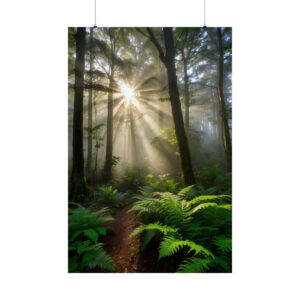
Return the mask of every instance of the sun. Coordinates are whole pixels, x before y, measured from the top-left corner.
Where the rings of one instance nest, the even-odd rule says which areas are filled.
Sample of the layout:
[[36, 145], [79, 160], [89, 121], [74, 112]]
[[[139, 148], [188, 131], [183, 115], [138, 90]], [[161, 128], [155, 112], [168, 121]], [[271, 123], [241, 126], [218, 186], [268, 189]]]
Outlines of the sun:
[[121, 94], [122, 94], [124, 98], [123, 101], [126, 107], [127, 107], [131, 104], [132, 104], [136, 107], [139, 107], [139, 103], [137, 99], [138, 94], [137, 93], [133, 88], [128, 85], [124, 83], [121, 83], [120, 86], [121, 90]]

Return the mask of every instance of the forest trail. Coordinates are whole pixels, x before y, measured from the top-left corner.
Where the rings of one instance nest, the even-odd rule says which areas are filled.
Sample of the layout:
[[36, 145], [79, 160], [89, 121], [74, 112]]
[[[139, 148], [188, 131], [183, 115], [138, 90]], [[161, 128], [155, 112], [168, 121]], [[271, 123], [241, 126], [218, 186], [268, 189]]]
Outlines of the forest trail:
[[131, 208], [132, 204], [117, 210], [115, 216], [114, 214], [115, 221], [113, 225], [115, 229], [115, 233], [111, 235], [107, 238], [106, 245], [106, 249], [108, 253], [112, 258], [115, 266], [117, 270], [116, 272], [129, 273], [134, 273], [139, 271], [140, 261], [140, 237], [139, 235], [129, 238], [129, 236], [136, 227], [136, 212], [126, 213]]

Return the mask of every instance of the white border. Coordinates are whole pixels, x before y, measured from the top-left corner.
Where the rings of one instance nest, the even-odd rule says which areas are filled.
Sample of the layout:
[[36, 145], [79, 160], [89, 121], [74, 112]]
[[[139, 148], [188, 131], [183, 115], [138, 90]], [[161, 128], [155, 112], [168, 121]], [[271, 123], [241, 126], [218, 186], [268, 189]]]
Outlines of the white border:
[[[1, 137], [1, 213], [0, 220], [1, 236], [0, 259], [2, 299], [116, 299], [186, 299], [190, 298], [217, 299], [299, 299], [299, 227], [299, 142], [299, 12], [298, 1], [254, 0], [207, 0], [207, 26], [233, 26], [233, 99], [234, 249], [234, 274], [200, 274], [192, 275], [162, 274], [147, 275], [141, 274], [67, 274], [66, 230], [67, 168], [67, 26], [93, 26], [93, 0], [53, 0], [49, 1], [27, 0], [13, 0], [0, 2], [1, 42], [0, 52], [1, 68], [1, 115], [0, 119]], [[202, 2], [193, 0], [105, 1], [98, 0], [97, 26], [203, 26]]]

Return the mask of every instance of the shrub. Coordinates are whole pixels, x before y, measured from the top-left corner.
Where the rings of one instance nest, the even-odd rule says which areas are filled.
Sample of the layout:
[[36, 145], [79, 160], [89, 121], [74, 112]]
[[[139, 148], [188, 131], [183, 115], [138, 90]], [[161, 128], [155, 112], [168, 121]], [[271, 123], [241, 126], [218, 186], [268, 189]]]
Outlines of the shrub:
[[146, 247], [153, 238], [160, 240], [159, 253], [159, 260], [164, 259], [170, 256], [176, 256], [181, 259], [177, 271], [182, 272], [231, 272], [231, 195], [202, 195], [203, 189], [196, 185], [184, 188], [176, 194], [168, 193], [170, 192], [160, 193], [141, 190], [141, 195], [137, 197], [138, 201], [134, 204], [130, 211], [135, 210], [139, 215], [143, 215], [145, 221], [151, 219], [152, 223], [142, 225], [133, 231], [131, 236], [145, 232], [142, 244], [142, 250]]
[[69, 272], [80, 272], [98, 267], [111, 271], [115, 270], [111, 257], [107, 254], [103, 248], [103, 244], [98, 241], [100, 236], [105, 236], [108, 230], [113, 228], [103, 224], [114, 220], [110, 214], [107, 208], [104, 208], [95, 212], [91, 212], [89, 209], [75, 203], [71, 203], [77, 207], [74, 209], [69, 209], [69, 224], [68, 228], [69, 232]]
[[110, 206], [116, 208], [122, 207], [128, 205], [132, 200], [130, 196], [129, 192], [124, 193], [120, 192], [119, 193], [117, 189], [115, 189], [114, 190], [112, 186], [103, 186], [98, 189], [100, 190], [95, 192], [91, 195], [93, 199], [99, 203], [105, 204]]
[[161, 192], [167, 192], [176, 193], [177, 189], [178, 189], [179, 183], [176, 179], [172, 178], [169, 178], [169, 174], [165, 174], [159, 175], [156, 177], [155, 178], [152, 174], [148, 174], [145, 178], [148, 185], [152, 187], [153, 190]]
[[145, 185], [145, 180], [144, 175], [140, 169], [131, 167], [129, 168], [127, 168], [124, 173], [121, 177], [118, 184], [118, 188], [121, 190], [124, 190], [129, 191], [127, 190], [137, 191], [140, 187]]

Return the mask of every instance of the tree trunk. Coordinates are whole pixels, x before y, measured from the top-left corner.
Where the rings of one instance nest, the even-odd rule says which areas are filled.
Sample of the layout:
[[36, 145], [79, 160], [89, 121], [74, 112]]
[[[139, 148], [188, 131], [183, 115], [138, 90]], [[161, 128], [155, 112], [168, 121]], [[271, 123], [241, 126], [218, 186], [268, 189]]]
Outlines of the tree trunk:
[[229, 130], [228, 122], [226, 113], [226, 109], [224, 93], [223, 79], [224, 75], [224, 60], [223, 45], [221, 29], [219, 26], [217, 29], [219, 49], [219, 54], [218, 71], [219, 75], [218, 86], [218, 90], [220, 109], [221, 114], [222, 118], [222, 135], [224, 147], [226, 155], [226, 168], [228, 172], [232, 172], [232, 151], [231, 140]]
[[[113, 146], [113, 93], [109, 91], [108, 96], [108, 104], [107, 125], [107, 130], [106, 151], [106, 157], [105, 164], [103, 172], [103, 180], [107, 182], [108, 180], [109, 182], [112, 176], [112, 166]], [[113, 89], [113, 67], [112, 70], [110, 80], [109, 88]]]
[[87, 189], [84, 173], [84, 167], [83, 144], [83, 96], [84, 74], [84, 67], [85, 61], [84, 57], [85, 47], [85, 38], [86, 32], [84, 27], [78, 27], [75, 35], [76, 45], [75, 75], [75, 88], [74, 103], [73, 126], [73, 165], [71, 178], [70, 191], [70, 199], [74, 200], [78, 200], [80, 195], [86, 195]]
[[175, 55], [172, 28], [163, 28], [165, 45], [166, 51], [165, 64], [167, 69], [169, 93], [170, 95], [172, 111], [175, 127], [181, 161], [181, 166], [183, 174], [184, 180], [185, 185], [187, 186], [195, 183], [195, 180], [191, 160], [190, 152], [188, 143], [184, 127], [183, 116], [182, 114], [177, 83], [177, 79], [175, 65]]
[[[89, 89], [88, 104], [88, 129], [89, 127], [88, 136], [88, 147], [87, 160], [86, 171], [87, 175], [90, 175], [91, 171], [92, 155], [92, 133], [91, 131], [93, 126], [92, 119], [92, 103], [93, 93], [93, 89]], [[90, 62], [89, 60], [90, 69], [89, 84], [92, 85], [93, 81], [92, 75], [93, 67], [93, 57], [92, 48], [93, 32], [93, 28], [91, 28], [90, 31]]]
[[189, 84], [188, 82], [189, 80], [187, 72], [187, 63], [185, 58], [183, 55], [184, 71], [184, 82], [185, 100], [185, 126], [187, 138], [189, 135], [189, 104], [190, 100], [189, 89]]

